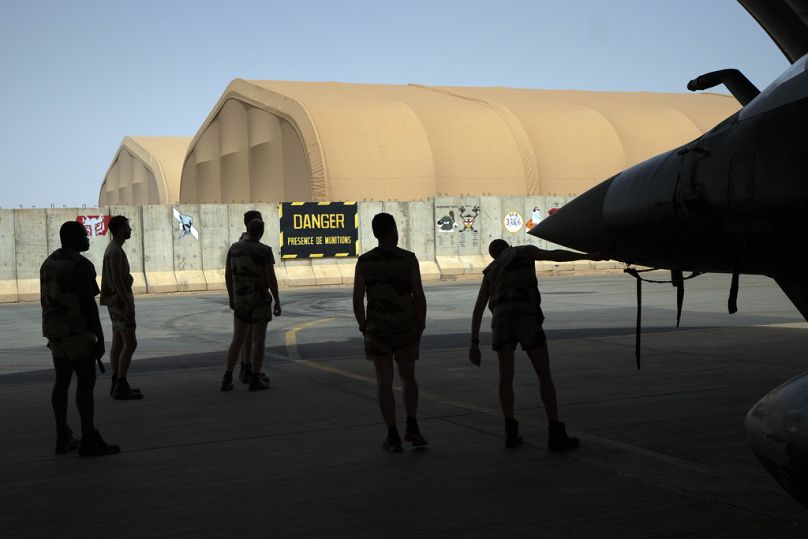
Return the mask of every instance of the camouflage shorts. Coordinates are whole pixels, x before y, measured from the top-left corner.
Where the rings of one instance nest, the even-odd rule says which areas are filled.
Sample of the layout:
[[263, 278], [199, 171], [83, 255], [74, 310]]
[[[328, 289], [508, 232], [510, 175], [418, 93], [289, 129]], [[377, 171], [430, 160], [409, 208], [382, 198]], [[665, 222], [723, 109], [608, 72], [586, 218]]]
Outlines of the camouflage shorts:
[[136, 330], [135, 313], [133, 312], [130, 320], [126, 320], [126, 307], [124, 301], [116, 300], [107, 305], [110, 318], [112, 322], [112, 326], [113, 332], [130, 331]]
[[502, 351], [515, 350], [517, 342], [521, 345], [522, 349], [526, 351], [538, 348], [546, 347], [546, 337], [542, 327], [542, 320], [534, 316], [521, 316], [497, 325], [492, 328], [492, 349], [495, 351], [504, 350]]
[[47, 345], [50, 349], [54, 358], [68, 357], [72, 361], [89, 358], [93, 356], [93, 350], [94, 346], [97, 341], [95, 334], [87, 332], [76, 335], [52, 339], [49, 339]]
[[402, 339], [380, 334], [367, 332], [364, 336], [364, 344], [366, 359], [373, 360], [394, 358], [398, 362], [408, 362], [417, 360], [419, 356], [420, 339], [414, 334], [408, 338]]
[[272, 301], [257, 303], [236, 303], [234, 306], [234, 317], [238, 320], [248, 324], [267, 323], [272, 320]]

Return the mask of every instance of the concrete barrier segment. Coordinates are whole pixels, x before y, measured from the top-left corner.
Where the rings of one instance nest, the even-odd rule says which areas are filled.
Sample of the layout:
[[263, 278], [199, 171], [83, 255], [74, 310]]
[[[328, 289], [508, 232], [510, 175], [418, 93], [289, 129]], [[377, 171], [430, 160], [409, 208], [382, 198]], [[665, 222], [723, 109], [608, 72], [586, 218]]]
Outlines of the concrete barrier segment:
[[0, 254], [0, 296], [0, 303], [16, 302], [19, 301], [17, 282], [16, 256], [14, 224], [14, 210], [0, 210]]
[[299, 260], [286, 260], [283, 262], [286, 272], [286, 283], [288, 287], [305, 286], [313, 286], [317, 284], [317, 278], [311, 264], [311, 261], [307, 259]]
[[178, 291], [201, 291], [208, 290], [202, 263], [202, 249], [201, 238], [204, 233], [204, 224], [201, 218], [200, 205], [196, 204], [186, 204], [172, 206], [172, 212], [174, 231], [172, 235], [174, 268]]
[[378, 245], [378, 242], [374, 236], [372, 230], [372, 220], [375, 215], [383, 211], [383, 203], [379, 202], [358, 202], [359, 224], [359, 242], [360, 240], [359, 250], [360, 254], [370, 251]]
[[357, 257], [349, 257], [351, 258], [339, 259], [337, 265], [342, 280], [342, 284], [352, 285], [354, 281]]
[[312, 270], [315, 277], [315, 285], [337, 285], [342, 284], [343, 281], [339, 266], [336, 259], [312, 259], [311, 262]]
[[176, 277], [174, 271], [174, 255], [173, 251], [174, 241], [173, 235], [180, 235], [179, 223], [173, 218], [172, 206], [152, 205], [142, 206], [143, 263], [148, 293], [176, 292], [178, 290]]
[[[14, 211], [15, 262], [16, 268], [18, 296], [20, 301], [36, 301], [40, 298], [39, 270], [46, 257], [51, 253], [48, 249], [48, 234], [46, 209], [19, 209]], [[58, 241], [58, 228], [55, 236]]]
[[201, 258], [206, 290], [210, 291], [226, 289], [225, 278], [225, 269], [226, 255], [231, 243], [228, 210], [228, 206], [224, 204], [207, 204], [199, 206], [199, 239], [201, 246]]

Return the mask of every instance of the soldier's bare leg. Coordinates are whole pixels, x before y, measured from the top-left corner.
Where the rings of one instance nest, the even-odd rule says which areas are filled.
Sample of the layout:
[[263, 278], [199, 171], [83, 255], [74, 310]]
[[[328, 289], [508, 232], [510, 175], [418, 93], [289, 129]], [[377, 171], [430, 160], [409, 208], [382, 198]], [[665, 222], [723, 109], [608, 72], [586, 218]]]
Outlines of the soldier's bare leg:
[[228, 350], [226, 366], [226, 371], [232, 371], [238, 361], [239, 356], [248, 332], [249, 324], [234, 317], [234, 335]]
[[111, 371], [111, 375], [113, 379], [117, 378], [119, 370], [119, 359], [123, 345], [123, 341], [119, 333], [120, 332], [113, 331], [112, 341], [110, 349], [110, 356], [109, 356]]
[[119, 378], [126, 378], [132, 360], [133, 354], [137, 347], [137, 343], [136, 334], [134, 329], [128, 329], [113, 333], [113, 343], [116, 336], [118, 337], [121, 343], [121, 347], [118, 359], [118, 367], [117, 374]]
[[503, 415], [506, 420], [514, 419], [514, 394], [513, 389], [514, 367], [514, 350], [498, 350], [497, 352], [499, 363], [499, 379], [498, 394]]
[[395, 416], [395, 403], [393, 391], [393, 377], [394, 373], [392, 356], [389, 358], [377, 358], [373, 360], [377, 379], [377, 395], [379, 407], [384, 420], [388, 428], [394, 428], [396, 423]]
[[549, 354], [546, 346], [531, 349], [527, 351], [529, 357], [540, 382], [540, 392], [547, 416], [549, 422], [554, 422], [558, 421], [558, 410], [556, 392], [552, 378], [549, 363]]
[[250, 342], [250, 346], [251, 356], [250, 354], [252, 373], [260, 374], [263, 364], [265, 352], [265, 341], [268, 322], [258, 322], [248, 326], [247, 334], [248, 338], [244, 338]]
[[55, 382], [52, 390], [51, 401], [57, 426], [57, 430], [62, 431], [70, 430], [67, 423], [68, 392], [72, 377], [73, 367], [70, 360], [66, 355], [58, 358], [54, 357], [53, 360], [56, 376]]
[[[399, 375], [402, 381], [403, 391], [403, 396], [407, 417], [416, 417], [419, 394], [419, 388], [414, 373], [415, 361], [398, 362], [398, 367]], [[392, 394], [392, 386], [391, 391]]]
[[94, 420], [94, 398], [93, 393], [96, 380], [96, 362], [91, 356], [74, 359], [72, 365], [77, 377], [76, 404], [80, 415], [82, 427], [82, 437], [89, 436], [95, 431]]

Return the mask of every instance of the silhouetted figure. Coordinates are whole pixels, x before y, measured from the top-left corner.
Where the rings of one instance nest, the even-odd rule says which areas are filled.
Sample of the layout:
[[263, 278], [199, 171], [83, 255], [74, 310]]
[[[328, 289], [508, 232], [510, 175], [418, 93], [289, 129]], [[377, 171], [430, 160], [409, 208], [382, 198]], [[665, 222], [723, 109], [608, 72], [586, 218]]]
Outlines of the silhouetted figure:
[[[398, 231], [393, 215], [380, 213], [373, 217], [372, 225], [373, 233], [380, 243], [377, 247], [359, 257], [356, 266], [353, 293], [353, 311], [364, 339], [365, 357], [373, 361], [376, 373], [379, 406], [389, 432], [383, 443], [385, 449], [395, 452], [402, 452], [402, 443], [396, 424], [393, 388], [393, 359], [397, 362], [402, 385], [407, 419], [405, 439], [417, 447], [425, 447], [428, 443], [420, 433], [416, 418], [419, 391], [414, 372], [415, 362], [419, 356], [420, 339], [425, 327], [427, 305], [422, 285], [418, 261], [414, 253], [398, 248]], [[367, 311], [364, 301], [367, 293]]]
[[513, 448], [523, 443], [514, 414], [513, 378], [514, 374], [514, 354], [517, 342], [527, 354], [539, 379], [541, 396], [549, 423], [548, 430], [548, 446], [551, 451], [563, 451], [579, 447], [578, 439], [567, 435], [564, 423], [559, 421], [555, 388], [551, 376], [546, 338], [542, 326], [544, 318], [540, 305], [541, 301], [535, 269], [535, 261], [540, 260], [558, 261], [599, 260], [596, 256], [561, 250], [543, 250], [531, 245], [511, 247], [504, 240], [496, 239], [489, 244], [489, 253], [494, 260], [484, 271], [484, 275], [473, 312], [469, 358], [474, 365], [480, 366], [479, 331], [484, 310], [487, 302], [492, 314], [492, 347], [499, 359], [499, 397], [505, 421], [506, 447]]
[[[252, 327], [247, 328], [247, 333], [244, 340], [244, 344], [241, 351], [241, 360], [239, 372], [239, 379], [245, 384], [250, 382], [252, 367], [251, 361], [252, 339]], [[239, 239], [244, 240], [249, 237], [246, 228], [249, 222], [254, 219], [262, 220], [262, 214], [256, 210], [250, 210], [244, 213], [244, 219], [245, 231]], [[260, 373], [260, 378], [268, 384], [269, 380], [265, 373]]]
[[[252, 391], [269, 389], [269, 378], [262, 379], [261, 374], [265, 351], [265, 341], [267, 326], [273, 315], [281, 316], [281, 309], [277, 281], [273, 266], [275, 261], [271, 248], [259, 242], [264, 232], [264, 222], [259, 219], [252, 219], [247, 225], [247, 238], [232, 244], [227, 255], [225, 278], [228, 292], [230, 306], [234, 313], [234, 336], [228, 351], [226, 370], [222, 382], [221, 391], [233, 391], [233, 369], [249, 333], [251, 342], [251, 363], [252, 367], [248, 389]], [[272, 297], [275, 303], [273, 311]]]
[[132, 287], [133, 281], [127, 256], [123, 248], [124, 242], [131, 238], [131, 227], [126, 217], [120, 215], [110, 218], [109, 230], [113, 238], [105, 250], [103, 261], [100, 303], [107, 306], [112, 325], [113, 336], [110, 354], [110, 362], [112, 372], [110, 394], [115, 400], [135, 400], [144, 398], [140, 390], [131, 388], [128, 382], [127, 377], [133, 354], [137, 346], [135, 308]]
[[[40, 284], [43, 336], [48, 339], [48, 346], [52, 353], [56, 377], [51, 399], [57, 426], [56, 453], [65, 453], [78, 447], [80, 456], [95, 456], [111, 454], [120, 452], [120, 446], [105, 443], [94, 424], [94, 404], [93, 391], [96, 379], [95, 366], [105, 352], [104, 338], [95, 298], [99, 291], [96, 281], [96, 273], [93, 264], [79, 253], [89, 250], [89, 238], [83, 225], [75, 221], [64, 222], [60, 230], [61, 248], [53, 252], [43, 263], [40, 269]], [[68, 391], [74, 370], [77, 378], [76, 401], [81, 420], [82, 439], [79, 445], [67, 423], [67, 411]]]

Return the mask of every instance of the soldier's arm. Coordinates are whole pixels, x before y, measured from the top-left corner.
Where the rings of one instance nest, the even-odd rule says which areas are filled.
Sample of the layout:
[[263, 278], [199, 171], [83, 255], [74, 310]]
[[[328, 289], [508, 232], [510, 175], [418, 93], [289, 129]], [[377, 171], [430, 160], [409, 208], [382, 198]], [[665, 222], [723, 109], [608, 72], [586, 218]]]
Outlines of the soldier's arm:
[[472, 344], [479, 344], [479, 333], [482, 319], [490, 294], [488, 281], [484, 278], [482, 281], [475, 304], [472, 315], [471, 334], [471, 340]]
[[95, 281], [96, 274], [92, 269], [92, 265], [88, 260], [86, 263], [78, 264], [76, 278], [76, 290], [79, 300], [79, 307], [82, 316], [87, 323], [88, 329], [96, 335], [97, 340], [97, 344], [103, 351], [104, 341], [104, 335], [95, 298], [98, 291], [97, 285]]
[[355, 271], [353, 290], [353, 309], [356, 320], [359, 326], [360, 332], [364, 333], [366, 325], [366, 314], [364, 300], [366, 290], [364, 280], [361, 273], [359, 263], [357, 263]]
[[481, 353], [479, 347], [479, 332], [482, 319], [490, 294], [489, 285], [487, 279], [483, 278], [475, 304], [472, 316], [471, 333], [471, 339], [469, 351], [469, 359], [475, 366], [480, 366], [481, 360]]
[[526, 250], [530, 253], [530, 257], [537, 261], [551, 261], [562, 262], [582, 260], [602, 260], [603, 258], [596, 254], [581, 253], [577, 252], [560, 249], [550, 250], [545, 250], [531, 245], [526, 247]]
[[281, 305], [279, 295], [278, 281], [275, 273], [273, 263], [268, 262], [266, 265], [266, 275], [268, 286], [274, 300], [275, 305], [274, 308], [274, 313], [277, 317], [281, 315]]
[[225, 272], [225, 279], [226, 287], [228, 295], [230, 308], [233, 309], [233, 283], [231, 265], [230, 266], [231, 258], [231, 254], [229, 250], [226, 257]]
[[413, 299], [418, 326], [419, 333], [424, 333], [427, 310], [427, 304], [423, 288], [418, 260], [414, 258], [414, 261], [411, 278]]

